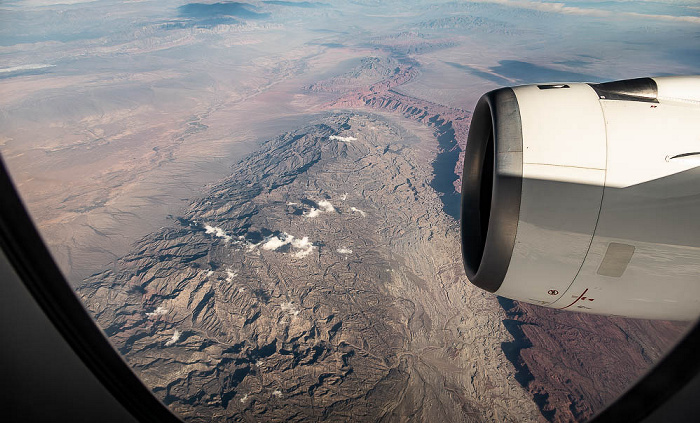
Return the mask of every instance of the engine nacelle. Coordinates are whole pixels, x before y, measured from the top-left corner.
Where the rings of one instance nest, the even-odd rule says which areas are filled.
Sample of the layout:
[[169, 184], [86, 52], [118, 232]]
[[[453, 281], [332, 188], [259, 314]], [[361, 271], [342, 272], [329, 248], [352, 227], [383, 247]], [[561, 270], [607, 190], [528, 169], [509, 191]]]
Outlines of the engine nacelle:
[[543, 84], [500, 89], [485, 94], [475, 107], [466, 148], [462, 193], [462, 251], [467, 276], [474, 285], [504, 297], [553, 308], [631, 317], [682, 320], [695, 319], [700, 313], [700, 77], [665, 77], [636, 79], [599, 84]]

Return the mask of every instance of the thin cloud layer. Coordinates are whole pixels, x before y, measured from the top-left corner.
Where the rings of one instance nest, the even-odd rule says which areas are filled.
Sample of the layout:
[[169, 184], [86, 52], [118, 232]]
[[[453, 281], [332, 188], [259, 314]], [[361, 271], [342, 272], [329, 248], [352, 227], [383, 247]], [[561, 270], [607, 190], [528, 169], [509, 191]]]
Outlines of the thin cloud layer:
[[46, 73], [50, 69], [55, 67], [55, 65], [43, 64], [30, 64], [26, 65], [22, 65], [4, 68], [0, 68], [0, 79], [6, 79], [16, 77], [32, 75], [36, 75]]
[[[310, 202], [313, 204], [317, 205], [319, 208], [311, 206], [309, 210], [303, 213], [304, 216], [308, 218], [314, 218], [320, 215], [320, 213], [329, 213], [336, 212], [336, 210], [332, 203], [328, 200], [321, 200], [316, 203]], [[290, 203], [287, 205], [293, 205], [298, 203]]]
[[321, 210], [325, 212], [335, 212], [336, 210], [334, 206], [330, 203], [331, 202], [326, 200], [322, 200], [318, 202], [318, 204]]
[[609, 10], [590, 8], [582, 8], [574, 6], [568, 6], [564, 3], [511, 0], [478, 0], [474, 3], [488, 3], [499, 4], [512, 7], [534, 10], [545, 12], [573, 15], [591, 16], [600, 17], [627, 17], [652, 19], [700, 24], [700, 17], [694, 16], [680, 16], [656, 14], [646, 14], [634, 12], [609, 11]]
[[167, 314], [168, 310], [165, 307], [159, 306], [152, 312], [146, 313], [146, 316], [150, 318], [154, 318], [159, 316], [162, 315]]
[[206, 224], [205, 223], [204, 229], [205, 227], [205, 233], [213, 235], [215, 237], [221, 238], [225, 240], [226, 242], [230, 241], [232, 237], [226, 233], [224, 229]]
[[301, 312], [294, 306], [294, 304], [290, 302], [286, 302], [281, 304], [280, 305], [280, 309], [281, 307], [282, 311], [287, 312], [289, 315], [296, 316]]
[[181, 334], [179, 330], [175, 330], [172, 336], [165, 344], [166, 347], [174, 345], [180, 338]]
[[313, 207], [312, 207], [309, 211], [304, 213], [304, 216], [310, 218], [314, 218], [318, 216], [321, 212], [320, 210]]
[[296, 250], [293, 255], [298, 258], [303, 258], [309, 255], [315, 247], [312, 242], [310, 242], [308, 237], [297, 238], [285, 232], [278, 235], [270, 236], [261, 242], [261, 248], [268, 251], [276, 251], [284, 246], [289, 245]]
[[227, 273], [226, 282], [231, 283], [237, 275], [238, 274], [229, 269], [227, 269], [226, 272]]
[[294, 237], [286, 233], [284, 233], [279, 236], [281, 237], [275, 236], [270, 237], [263, 243], [262, 248], [266, 250], [271, 250], [273, 251], [290, 243]]
[[357, 138], [350, 136], [345, 137], [341, 136], [333, 135], [328, 139], [332, 140], [336, 140], [346, 142], [356, 141], [358, 139]]
[[23, 65], [4, 68], [0, 68], [0, 74], [7, 73], [21, 72], [22, 71], [37, 70], [55, 67], [55, 65], [45, 64], [30, 64], [26, 65]]
[[308, 237], [304, 237], [301, 239], [293, 239], [291, 242], [292, 246], [300, 250], [295, 253], [295, 257], [299, 258], [303, 258], [307, 256], [312, 252], [315, 247], [309, 240]]
[[351, 207], [351, 210], [352, 212], [360, 214], [363, 217], [367, 216], [366, 215], [366, 213], [362, 210], [355, 207]]

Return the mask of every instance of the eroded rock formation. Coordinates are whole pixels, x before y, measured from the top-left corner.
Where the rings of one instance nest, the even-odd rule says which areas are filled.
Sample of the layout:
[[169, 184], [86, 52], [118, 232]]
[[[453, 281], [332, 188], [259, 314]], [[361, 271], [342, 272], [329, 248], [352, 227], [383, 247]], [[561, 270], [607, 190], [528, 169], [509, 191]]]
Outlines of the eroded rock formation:
[[231, 177], [217, 184], [170, 227], [147, 236], [111, 270], [92, 276], [79, 292], [125, 358], [159, 397], [188, 420], [337, 421], [536, 421], [540, 412], [513, 376], [515, 371], [500, 345], [513, 340], [501, 322], [505, 317], [495, 298], [469, 285], [462, 272], [455, 221], [442, 213], [440, 198], [430, 185], [432, 177], [431, 159], [436, 152], [434, 140], [407, 143], [391, 125], [376, 117], [343, 113], [265, 143], [259, 151], [234, 167]]

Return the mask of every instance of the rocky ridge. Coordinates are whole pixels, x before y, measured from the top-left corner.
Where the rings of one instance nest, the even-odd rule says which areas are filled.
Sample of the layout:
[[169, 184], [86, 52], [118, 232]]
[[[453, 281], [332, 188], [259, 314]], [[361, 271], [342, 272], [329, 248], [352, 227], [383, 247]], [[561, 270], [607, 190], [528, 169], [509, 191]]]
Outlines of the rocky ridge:
[[568, 312], [535, 306], [501, 298], [500, 302], [507, 314], [504, 324], [516, 341], [504, 345], [504, 350], [518, 369], [518, 379], [531, 393], [547, 420], [554, 422], [587, 421], [630, 387], [633, 382], [662, 357], [669, 347], [675, 343], [687, 326], [686, 322], [659, 321], [602, 316]]
[[516, 370], [502, 351], [501, 344], [514, 341], [501, 322], [505, 316], [493, 297], [468, 284], [461, 268], [456, 222], [441, 212], [440, 197], [431, 187], [434, 142], [400, 138], [392, 125], [376, 117], [354, 113], [341, 113], [263, 144], [260, 151], [234, 166], [231, 177], [211, 187], [207, 195], [196, 201], [172, 225], [144, 238], [110, 270], [89, 278], [79, 292], [94, 315], [133, 368], [164, 402], [189, 421], [300, 421], [317, 420], [340, 421], [536, 421], [539, 414], [529, 395], [514, 378]]
[[478, 31], [491, 34], [495, 33], [499, 34], [508, 35], [512, 34], [516, 31], [505, 23], [477, 16], [467, 15], [442, 17], [420, 22], [416, 25], [419, 29], [426, 30], [449, 31], [451, 30], [460, 31]]
[[442, 49], [457, 46], [455, 40], [448, 37], [439, 37], [429, 36], [418, 31], [404, 31], [392, 34], [376, 37], [370, 40], [368, 44], [371, 46], [377, 46], [399, 56], [415, 54], [421, 54]]
[[354, 92], [359, 85], [371, 85], [381, 81], [395, 77], [407, 80], [412, 78], [412, 75], [399, 76], [402, 72], [406, 72], [406, 68], [401, 66], [400, 60], [389, 57], [365, 57], [360, 60], [360, 64], [349, 71], [337, 76], [319, 81], [305, 87], [303, 89], [314, 92], [328, 92], [346, 94], [351, 91]]
[[379, 109], [397, 113], [406, 118], [434, 127], [436, 131], [436, 136], [440, 142], [439, 151], [440, 159], [450, 163], [441, 164], [441, 166], [454, 164], [454, 173], [452, 193], [460, 193], [461, 189], [462, 166], [469, 125], [471, 120], [471, 112], [445, 106], [425, 100], [398, 93], [394, 88], [407, 83], [419, 76], [418, 63], [410, 59], [402, 58], [399, 62], [393, 74], [386, 78], [370, 85], [359, 87], [327, 105], [327, 109], [362, 108]]

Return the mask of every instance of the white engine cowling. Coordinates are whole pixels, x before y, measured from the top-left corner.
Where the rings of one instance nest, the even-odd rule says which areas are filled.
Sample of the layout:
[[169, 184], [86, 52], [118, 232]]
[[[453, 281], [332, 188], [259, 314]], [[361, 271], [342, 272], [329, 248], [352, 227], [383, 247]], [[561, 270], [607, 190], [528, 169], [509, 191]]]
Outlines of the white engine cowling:
[[462, 252], [467, 276], [473, 284], [502, 296], [552, 308], [631, 317], [682, 320], [695, 319], [700, 313], [700, 77], [659, 77], [594, 84], [543, 84], [500, 89], [483, 95], [475, 108], [466, 149], [462, 193]]

